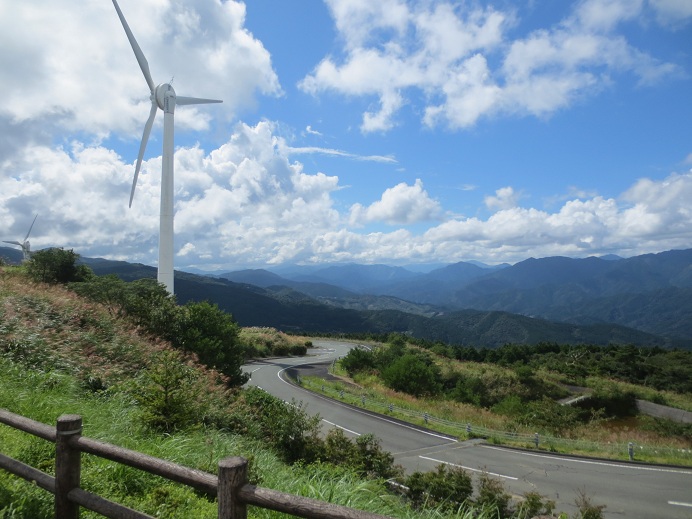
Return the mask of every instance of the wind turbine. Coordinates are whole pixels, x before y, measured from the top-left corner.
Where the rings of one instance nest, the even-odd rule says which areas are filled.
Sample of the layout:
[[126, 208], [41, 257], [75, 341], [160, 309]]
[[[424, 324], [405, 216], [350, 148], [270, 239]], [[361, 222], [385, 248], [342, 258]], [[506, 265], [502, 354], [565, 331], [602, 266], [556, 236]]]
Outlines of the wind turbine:
[[38, 214], [37, 214], [34, 219], [26, 235], [26, 236], [22, 242], [16, 241], [4, 241], [2, 242], [20, 246], [22, 250], [23, 256], [23, 261], [26, 261], [30, 259], [30, 243], [28, 239], [35, 222], [37, 218]]
[[145, 125], [138, 155], [130, 197], [129, 207], [131, 207], [144, 153], [156, 114], [159, 108], [164, 111], [162, 168], [160, 210], [159, 257], [157, 280], [165, 285], [169, 293], [174, 294], [174, 268], [173, 264], [174, 252], [173, 232], [174, 224], [174, 112], [176, 105], [186, 105], [212, 103], [221, 103], [221, 100], [217, 100], [178, 96], [170, 83], [165, 83], [155, 86], [149, 70], [148, 62], [130, 29], [116, 0], [112, 0], [131, 46], [150, 91], [151, 108], [148, 120]]

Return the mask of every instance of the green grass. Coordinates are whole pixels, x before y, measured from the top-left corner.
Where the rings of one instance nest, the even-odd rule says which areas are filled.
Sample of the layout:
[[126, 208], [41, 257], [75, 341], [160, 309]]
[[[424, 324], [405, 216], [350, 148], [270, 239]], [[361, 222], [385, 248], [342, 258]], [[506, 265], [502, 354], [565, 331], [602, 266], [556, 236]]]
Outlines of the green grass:
[[[199, 428], [167, 435], [153, 434], [138, 425], [138, 410], [124, 393], [110, 392], [99, 394], [85, 392], [74, 378], [68, 375], [49, 371], [30, 371], [0, 357], [2, 381], [0, 388], [0, 407], [50, 425], [54, 424], [60, 414], [73, 413], [83, 416], [84, 435], [215, 474], [219, 459], [239, 455], [251, 460], [250, 478], [253, 483], [265, 487], [391, 516], [414, 519], [428, 517], [476, 517], [480, 519], [494, 517], [489, 511], [476, 516], [469, 508], [452, 515], [435, 509], [422, 512], [413, 510], [400, 498], [390, 492], [382, 481], [364, 480], [350, 470], [325, 464], [287, 466], [264, 444], [211, 428]], [[217, 518], [216, 503], [187, 487], [105, 459], [85, 454], [82, 458], [82, 488], [147, 514], [166, 519]], [[53, 495], [0, 469], [0, 518], [48, 519], [53, 517]], [[3, 453], [53, 475], [55, 447], [49, 442], [0, 424], [0, 443]], [[282, 513], [251, 507], [249, 516], [261, 518], [285, 517]], [[80, 516], [85, 519], [98, 518], [98, 514], [84, 510]]]
[[[336, 365], [336, 374], [344, 377], [344, 382], [329, 381], [316, 377], [301, 377], [301, 384], [305, 387], [353, 405], [396, 417], [441, 433], [465, 439], [482, 436], [491, 443], [532, 449], [536, 448], [532, 440], [536, 427], [518, 428], [507, 419], [484, 409], [439, 399], [417, 398], [385, 388], [376, 377], [357, 377], [355, 383], [349, 383], [345, 373]], [[626, 421], [602, 421], [575, 428], [567, 437], [557, 437], [541, 430], [539, 449], [568, 454], [576, 454], [623, 460], [629, 460], [627, 447], [631, 440], [635, 445], [635, 460], [645, 462], [692, 466], [692, 443], [676, 437], [669, 437], [644, 426], [653, 422], [647, 416]], [[466, 433], [466, 423], [473, 425], [471, 436]], [[519, 435], [520, 440], [512, 439], [510, 431]], [[424, 414], [428, 413], [429, 419], [425, 421]]]

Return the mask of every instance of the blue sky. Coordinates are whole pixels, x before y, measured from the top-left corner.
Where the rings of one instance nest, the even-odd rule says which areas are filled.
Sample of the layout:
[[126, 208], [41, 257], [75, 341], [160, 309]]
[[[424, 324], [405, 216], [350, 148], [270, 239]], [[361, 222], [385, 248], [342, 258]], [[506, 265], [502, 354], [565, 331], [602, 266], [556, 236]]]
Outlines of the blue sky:
[[[223, 99], [224, 104], [176, 109], [176, 268], [224, 269], [341, 262], [405, 264], [476, 260], [492, 264], [546, 256], [632, 255], [692, 247], [692, 0], [612, 0], [499, 2], [362, 0], [221, 2], [217, 0], [120, 0], [120, 5], [147, 59], [156, 84], [171, 80], [178, 94]], [[110, 0], [89, 0], [78, 8], [66, 0], [22, 2], [0, 1], [0, 87], [4, 93], [0, 111], [0, 238], [21, 239], [37, 212], [31, 247], [62, 246], [84, 254], [156, 265], [162, 116], [157, 117], [131, 210], [127, 208], [135, 160], [149, 108], [148, 90]]]

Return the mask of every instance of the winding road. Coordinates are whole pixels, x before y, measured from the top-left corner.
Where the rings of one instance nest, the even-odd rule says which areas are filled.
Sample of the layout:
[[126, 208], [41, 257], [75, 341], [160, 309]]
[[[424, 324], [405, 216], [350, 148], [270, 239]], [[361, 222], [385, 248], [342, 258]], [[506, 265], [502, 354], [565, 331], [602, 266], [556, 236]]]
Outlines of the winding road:
[[572, 513], [576, 510], [575, 500], [581, 491], [595, 504], [605, 504], [604, 516], [608, 518], [649, 519], [655, 518], [692, 519], [692, 469], [582, 458], [504, 448], [487, 444], [480, 440], [463, 441], [329, 399], [296, 386], [287, 381], [286, 370], [295, 369], [306, 375], [346, 354], [355, 344], [336, 341], [314, 340], [310, 357], [286, 358], [257, 361], [242, 367], [252, 375], [248, 385], [256, 386], [288, 402], [294, 400], [303, 403], [305, 411], [312, 415], [319, 414], [326, 429], [332, 427], [339, 427], [351, 438], [373, 432], [381, 441], [382, 447], [394, 455], [396, 463], [401, 464], [407, 472], [431, 470], [442, 463], [463, 468], [474, 474], [485, 472], [501, 480], [509, 493], [519, 496], [529, 491], [536, 491], [557, 503], [556, 510]]

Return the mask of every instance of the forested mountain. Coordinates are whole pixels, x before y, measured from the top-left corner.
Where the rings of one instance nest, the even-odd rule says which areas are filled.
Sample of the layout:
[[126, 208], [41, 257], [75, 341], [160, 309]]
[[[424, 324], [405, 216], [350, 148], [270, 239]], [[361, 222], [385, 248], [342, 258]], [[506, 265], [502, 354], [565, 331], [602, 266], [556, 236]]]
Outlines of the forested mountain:
[[[531, 344], [543, 341], [551, 341], [567, 344], [590, 343], [596, 344], [629, 343], [650, 346], [669, 346], [692, 347], [692, 341], [673, 340], [617, 325], [607, 324], [581, 325], [552, 322], [504, 312], [468, 310], [449, 312], [435, 311], [430, 306], [427, 313], [422, 311], [420, 306], [412, 306], [419, 313], [405, 312], [398, 309], [358, 310], [336, 307], [286, 286], [272, 286], [266, 287], [232, 282], [226, 279], [176, 272], [176, 296], [181, 305], [189, 301], [209, 300], [232, 314], [241, 326], [270, 326], [289, 331], [328, 333], [364, 333], [383, 334], [393, 332], [407, 333], [419, 338], [455, 344], [494, 347], [510, 342]], [[98, 274], [115, 274], [127, 281], [144, 277], [155, 277], [156, 271], [153, 267], [105, 260], [84, 258], [85, 262]], [[393, 307], [405, 307], [407, 303], [390, 297], [380, 297], [371, 305], [381, 307], [384, 300], [390, 300]]]
[[[247, 270], [222, 274], [223, 278], [176, 272], [176, 294], [179, 302], [208, 299], [229, 312], [244, 326], [271, 326], [286, 330], [326, 333], [376, 333], [403, 332], [422, 338], [457, 344], [495, 346], [510, 342], [554, 341], [564, 343], [592, 342], [596, 344], [621, 343], [688, 347], [692, 342], [692, 253], [691, 249], [639, 256], [627, 259], [576, 259], [560, 257], [527, 260], [514, 265], [492, 268], [461, 262], [424, 273], [409, 271], [401, 267], [349, 265], [297, 270], [292, 273], [300, 279], [288, 279], [268, 270]], [[98, 259], [83, 258], [97, 274], [113, 273], [126, 280], [156, 276], [155, 269], [144, 265]], [[22, 255], [10, 248], [0, 248], [0, 256]]]
[[[329, 279], [343, 289], [364, 294], [392, 296], [416, 304], [452, 311], [466, 309], [501, 311], [575, 324], [611, 323], [634, 328], [650, 333], [675, 338], [692, 339], [692, 249], [637, 256], [625, 259], [615, 257], [574, 259], [564, 257], [532, 258], [504, 268], [482, 268], [471, 263], [461, 262], [425, 273], [403, 274], [398, 270], [387, 271], [378, 266], [379, 271], [385, 273], [382, 279], [365, 286], [367, 267], [354, 265], [324, 269], [329, 275], [319, 270], [312, 273], [314, 277]], [[293, 279], [278, 280], [272, 276], [272, 285], [280, 283], [316, 297], [321, 296], [308, 288], [295, 285]], [[349, 294], [347, 307], [353, 308], [354, 296]], [[349, 284], [350, 277], [358, 277], [358, 283]], [[330, 304], [340, 304], [339, 295]], [[227, 273], [230, 279], [241, 273]], [[336, 275], [340, 268], [343, 275]]]

